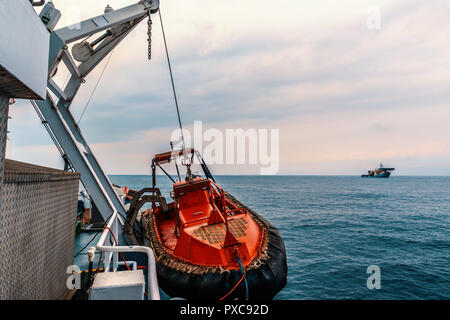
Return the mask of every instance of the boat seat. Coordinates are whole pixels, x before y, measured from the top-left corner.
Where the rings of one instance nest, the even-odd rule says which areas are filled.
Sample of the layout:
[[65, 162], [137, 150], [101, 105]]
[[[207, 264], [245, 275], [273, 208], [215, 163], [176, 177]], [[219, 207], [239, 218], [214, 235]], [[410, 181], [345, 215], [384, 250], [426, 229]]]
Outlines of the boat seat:
[[180, 197], [185, 195], [190, 192], [194, 192], [198, 190], [208, 190], [212, 187], [211, 186], [210, 182], [207, 180], [200, 179], [198, 180], [194, 180], [193, 182], [178, 184], [179, 185], [174, 185], [174, 194], [176, 197]]
[[211, 185], [208, 180], [199, 179], [192, 182], [185, 183], [175, 186], [174, 187], [174, 193], [178, 200], [180, 215], [180, 220], [183, 225], [207, 219], [210, 215], [213, 208], [210, 202], [210, 193]]
[[200, 221], [209, 217], [213, 208], [209, 200], [209, 194], [207, 190], [200, 189], [188, 195], [179, 197], [179, 204], [180, 218], [183, 225], [192, 222]]

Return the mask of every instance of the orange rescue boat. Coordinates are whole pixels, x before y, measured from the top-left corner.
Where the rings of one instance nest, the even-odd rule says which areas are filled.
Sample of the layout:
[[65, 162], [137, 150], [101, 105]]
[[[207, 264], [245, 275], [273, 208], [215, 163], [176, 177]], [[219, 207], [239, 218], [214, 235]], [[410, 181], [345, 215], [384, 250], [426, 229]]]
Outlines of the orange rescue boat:
[[[284, 243], [277, 229], [268, 222], [217, 185], [205, 163], [198, 152], [191, 149], [183, 154], [182, 150], [169, 152], [156, 155], [152, 162], [153, 186], [134, 193], [127, 214], [127, 222], [124, 228], [129, 237], [136, 243], [148, 245], [154, 249], [159, 283], [162, 289], [170, 296], [191, 299], [221, 300], [226, 299], [271, 299], [286, 285], [287, 267]], [[156, 185], [156, 167], [160, 167], [173, 182], [172, 202], [168, 204]], [[172, 161], [181, 156], [188, 172], [184, 181], [175, 181], [160, 165]], [[206, 177], [197, 176], [191, 173], [190, 167], [195, 153]], [[145, 203], [151, 203], [151, 210], [139, 211]]]

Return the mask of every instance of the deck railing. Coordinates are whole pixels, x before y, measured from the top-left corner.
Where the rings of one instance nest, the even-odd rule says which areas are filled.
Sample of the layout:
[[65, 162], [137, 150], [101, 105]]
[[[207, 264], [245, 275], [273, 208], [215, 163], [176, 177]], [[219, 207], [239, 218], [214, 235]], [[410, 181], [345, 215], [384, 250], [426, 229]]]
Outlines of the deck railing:
[[[102, 234], [95, 248], [103, 253], [104, 272], [116, 272], [119, 266], [125, 264], [125, 262], [119, 260], [119, 253], [127, 252], [146, 253], [148, 258], [147, 273], [148, 277], [147, 282], [148, 287], [147, 291], [150, 300], [160, 300], [159, 288], [157, 279], [155, 258], [151, 248], [144, 246], [118, 246], [119, 223], [122, 227], [124, 223], [118, 213], [114, 212]], [[136, 270], [138, 264], [134, 261], [126, 261], [126, 264]], [[105, 240], [108, 243], [112, 243], [112, 245], [105, 245]], [[111, 261], [112, 263], [112, 270], [111, 267]]]

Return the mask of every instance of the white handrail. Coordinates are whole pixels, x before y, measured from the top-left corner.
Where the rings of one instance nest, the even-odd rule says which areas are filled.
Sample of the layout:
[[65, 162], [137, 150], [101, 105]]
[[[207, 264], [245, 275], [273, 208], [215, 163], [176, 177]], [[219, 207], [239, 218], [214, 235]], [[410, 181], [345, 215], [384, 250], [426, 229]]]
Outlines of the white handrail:
[[[117, 269], [118, 261], [118, 252], [137, 252], [146, 253], [148, 258], [148, 293], [151, 300], [160, 300], [159, 288], [157, 279], [156, 270], [156, 264], [154, 255], [152, 249], [148, 247], [144, 246], [118, 246], [114, 244], [112, 246], [108, 246], [104, 245], [105, 240], [110, 232], [108, 229], [104, 229], [96, 247], [98, 251], [105, 252], [111, 252], [114, 256], [113, 264], [114, 264], [113, 270], [115, 271]], [[107, 226], [109, 229], [113, 230], [112, 226], [114, 222], [115, 224], [114, 232], [115, 230], [117, 236], [118, 225], [119, 221], [123, 226], [123, 222], [122, 220], [115, 210]], [[110, 255], [107, 259], [107, 266], [105, 266], [105, 272], [109, 271], [109, 264], [111, 259]]]

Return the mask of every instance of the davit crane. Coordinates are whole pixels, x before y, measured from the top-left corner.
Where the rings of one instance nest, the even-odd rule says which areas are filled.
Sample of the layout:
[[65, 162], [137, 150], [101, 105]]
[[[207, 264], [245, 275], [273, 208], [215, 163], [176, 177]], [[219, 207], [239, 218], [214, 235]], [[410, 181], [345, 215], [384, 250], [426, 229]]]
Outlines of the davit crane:
[[[86, 76], [143, 20], [148, 18], [148, 36], [149, 46], [148, 57], [151, 58], [151, 15], [159, 11], [159, 0], [142, 0], [137, 3], [117, 10], [107, 6], [103, 14], [60, 29], [54, 30], [61, 15], [52, 2], [48, 2], [41, 11], [40, 16], [50, 33], [49, 68], [46, 100], [31, 100], [42, 121], [63, 157], [67, 166], [80, 173], [82, 183], [92, 198], [95, 205], [105, 221], [115, 212], [125, 215], [126, 213], [122, 203], [116, 194], [109, 180], [94, 155], [72, 115], [69, 108], [80, 87], [85, 81]], [[70, 73], [70, 78], [64, 87], [59, 86], [53, 79], [61, 62], [65, 65]], [[88, 42], [87, 39], [94, 35], [98, 36], [95, 40]], [[51, 97], [48, 90], [52, 92], [57, 99]], [[74, 43], [71, 51], [69, 51], [69, 45]], [[97, 35], [103, 30], [103, 34]]]

